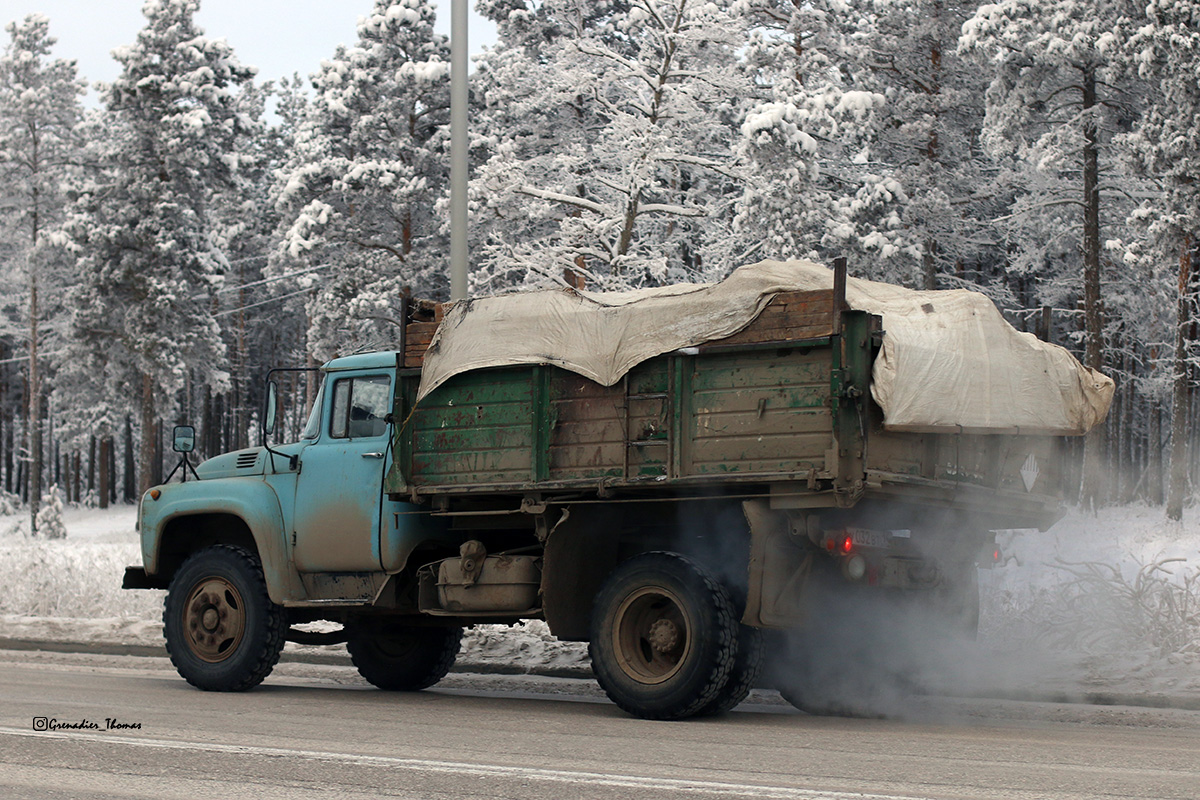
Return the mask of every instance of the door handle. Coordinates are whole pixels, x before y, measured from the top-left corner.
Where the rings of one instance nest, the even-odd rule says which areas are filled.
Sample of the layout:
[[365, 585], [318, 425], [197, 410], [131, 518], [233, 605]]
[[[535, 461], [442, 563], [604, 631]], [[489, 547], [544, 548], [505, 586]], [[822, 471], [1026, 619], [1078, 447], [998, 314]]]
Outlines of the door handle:
[[381, 459], [384, 457], [384, 453], [380, 452], [366, 452], [361, 454], [361, 458], [372, 458]]

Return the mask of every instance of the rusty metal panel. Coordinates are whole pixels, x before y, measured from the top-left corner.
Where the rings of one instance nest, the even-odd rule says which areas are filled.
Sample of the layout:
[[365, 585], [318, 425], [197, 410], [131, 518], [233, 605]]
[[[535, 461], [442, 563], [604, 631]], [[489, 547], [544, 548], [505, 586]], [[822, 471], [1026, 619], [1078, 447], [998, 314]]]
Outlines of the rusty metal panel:
[[666, 476], [669, 457], [670, 404], [668, 395], [669, 377], [668, 359], [663, 358], [642, 364], [630, 374], [627, 383], [627, 414], [625, 448], [625, 472], [632, 479]]
[[623, 397], [620, 385], [605, 387], [574, 373], [557, 370], [550, 386], [549, 399], [556, 421], [549, 443], [549, 478], [558, 480], [591, 479], [622, 476], [623, 425], [622, 420]]
[[530, 368], [483, 370], [456, 376], [434, 392], [415, 410], [409, 423], [412, 438], [410, 475], [413, 483], [431, 485], [527, 481], [531, 478], [534, 435], [534, 388]]
[[794, 348], [727, 354], [696, 359], [692, 366], [690, 416], [686, 426], [689, 458], [681, 467], [687, 475], [742, 473], [801, 473], [825, 469], [825, 456], [832, 444], [832, 426], [829, 399], [830, 363], [828, 349], [809, 350]]
[[833, 331], [833, 292], [829, 290], [785, 292], [776, 295], [753, 322], [741, 331], [720, 341], [718, 345], [745, 344], [778, 341], [790, 341], [830, 336]]
[[1043, 495], [1057, 495], [1061, 489], [1063, 465], [1061, 438], [1046, 436], [983, 434], [911, 433], [886, 431], [882, 428], [879, 409], [874, 406], [867, 451], [867, 469], [900, 476], [957, 484]]

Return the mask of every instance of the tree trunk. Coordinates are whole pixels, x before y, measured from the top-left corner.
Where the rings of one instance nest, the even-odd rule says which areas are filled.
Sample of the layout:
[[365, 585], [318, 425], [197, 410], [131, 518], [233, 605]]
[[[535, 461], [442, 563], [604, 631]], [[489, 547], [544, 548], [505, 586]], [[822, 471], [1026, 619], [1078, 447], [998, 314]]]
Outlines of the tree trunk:
[[140, 405], [140, 432], [141, 436], [138, 461], [139, 487], [139, 496], [145, 494], [153, 484], [153, 463], [155, 451], [155, 400], [153, 378], [148, 374], [143, 374], [142, 379], [142, 393]]
[[1179, 293], [1177, 311], [1171, 429], [1170, 470], [1167, 491], [1166, 515], [1173, 520], [1180, 521], [1187, 488], [1187, 440], [1188, 434], [1187, 425], [1191, 391], [1188, 371], [1188, 334], [1190, 330], [1193, 283], [1192, 269], [1193, 265], [1192, 238], [1185, 237], [1179, 263]]
[[154, 451], [152, 468], [152, 480], [155, 485], [163, 484], [163, 478], [164, 474], [163, 469], [164, 458], [163, 445], [163, 420], [157, 419], [153, 427], [153, 437]]
[[3, 452], [4, 488], [5, 492], [11, 494], [13, 490], [13, 432], [14, 422], [10, 415], [0, 437], [0, 448]]
[[210, 457], [217, 453], [215, 445], [215, 429], [211, 386], [205, 385], [201, 416], [199, 448], [201, 458]]
[[1156, 505], [1163, 503], [1163, 472], [1162, 409], [1161, 404], [1151, 399], [1149, 414], [1149, 425], [1147, 453], [1147, 465], [1146, 498], [1149, 503]]
[[111, 437], [105, 436], [100, 439], [99, 452], [99, 508], [106, 509], [109, 505], [109, 487], [111, 479], [109, 468], [110, 461], [109, 456], [109, 450], [111, 446]]
[[108, 442], [109, 470], [110, 479], [109, 484], [109, 497], [110, 503], [115, 504], [117, 499], [116, 464], [116, 454], [115, 441], [114, 437], [110, 436], [105, 438]]
[[136, 490], [134, 449], [131, 418], [127, 415], [125, 419], [123, 443], [124, 466], [123, 485], [125, 502], [132, 503], [137, 501], [138, 495]]
[[88, 467], [87, 490], [89, 495], [95, 490], [96, 476], [96, 436], [89, 436]]
[[1138, 473], [1134, 448], [1134, 440], [1135, 412], [1137, 397], [1135, 389], [1136, 383], [1137, 359], [1133, 356], [1137, 345], [1132, 342], [1125, 356], [1126, 372], [1128, 379], [1122, 428], [1120, 472], [1122, 486], [1121, 501], [1124, 505], [1132, 502], [1135, 494]]
[[[29, 303], [29, 354], [28, 377], [28, 404], [27, 417], [30, 434], [29, 439], [30, 444], [29, 503], [32, 535], [37, 536], [37, 521], [42, 493], [43, 455], [41, 420], [41, 399], [38, 345], [38, 308], [36, 271], [32, 262], [28, 262], [30, 299]], [[36, 232], [34, 238], [36, 244]]]
[[[1097, 126], [1091, 114], [1097, 104], [1095, 68], [1089, 67], [1084, 70], [1083, 81], [1084, 142], [1082, 171], [1084, 212], [1083, 229], [1083, 273], [1085, 340], [1085, 366], [1101, 371], [1103, 365], [1103, 320], [1100, 291], [1101, 281], [1099, 207], [1100, 203], [1098, 154], [1099, 140]], [[1102, 481], [1101, 462], [1106, 426], [1098, 424], [1085, 438], [1080, 502], [1086, 507], [1095, 508], [1100, 499], [1099, 495]]]

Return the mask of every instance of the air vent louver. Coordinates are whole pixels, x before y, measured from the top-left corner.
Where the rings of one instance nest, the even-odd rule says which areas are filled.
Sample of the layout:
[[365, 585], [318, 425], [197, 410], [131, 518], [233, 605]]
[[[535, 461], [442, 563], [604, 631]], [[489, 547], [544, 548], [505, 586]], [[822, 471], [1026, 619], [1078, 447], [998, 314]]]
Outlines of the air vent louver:
[[258, 459], [258, 453], [246, 453], [238, 455], [236, 462], [236, 468], [241, 469], [245, 469], [252, 468], [256, 463]]

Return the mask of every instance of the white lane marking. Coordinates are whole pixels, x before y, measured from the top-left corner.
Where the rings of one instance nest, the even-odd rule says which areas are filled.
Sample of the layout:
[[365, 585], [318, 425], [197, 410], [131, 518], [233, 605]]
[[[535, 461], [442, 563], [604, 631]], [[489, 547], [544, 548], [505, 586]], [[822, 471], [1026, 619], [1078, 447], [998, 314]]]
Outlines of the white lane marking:
[[370, 766], [399, 768], [423, 772], [488, 777], [502, 777], [560, 783], [596, 785], [612, 787], [730, 795], [777, 800], [922, 800], [911, 796], [832, 791], [696, 780], [686, 780], [536, 768], [291, 749], [136, 737], [103, 734], [44, 732], [0, 726], [0, 734], [67, 741], [85, 741], [171, 750], [294, 758]]

